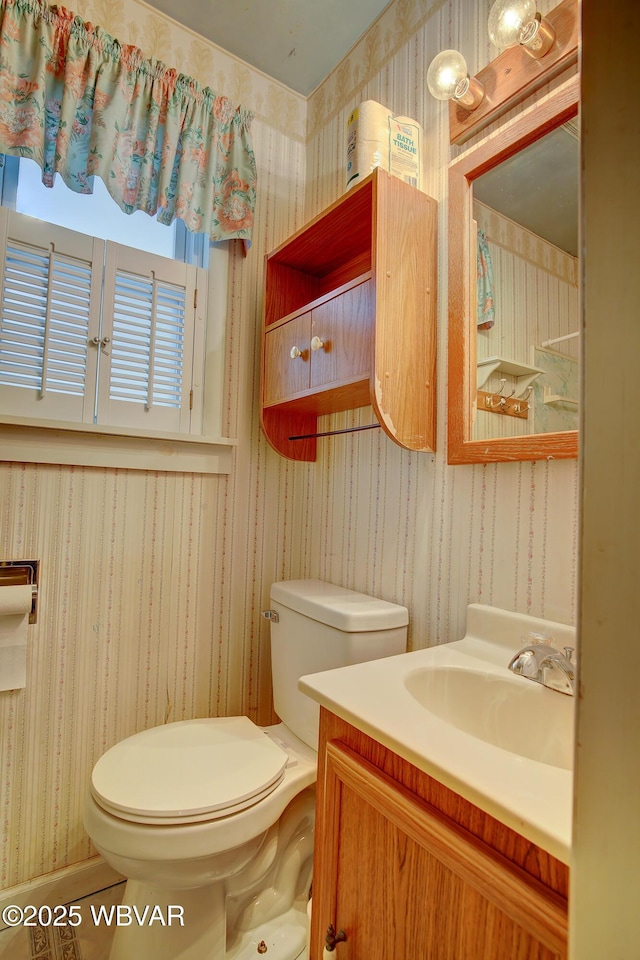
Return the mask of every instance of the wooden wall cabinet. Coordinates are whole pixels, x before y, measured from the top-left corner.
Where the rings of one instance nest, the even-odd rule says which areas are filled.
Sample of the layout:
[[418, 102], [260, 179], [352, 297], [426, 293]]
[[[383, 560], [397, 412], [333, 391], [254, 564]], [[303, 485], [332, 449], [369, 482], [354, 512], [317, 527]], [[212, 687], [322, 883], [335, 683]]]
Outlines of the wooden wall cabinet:
[[431, 198], [379, 168], [266, 257], [264, 324], [262, 360], [262, 427], [270, 443], [280, 454], [295, 460], [315, 460], [316, 446], [317, 416], [370, 405], [384, 430], [395, 442], [411, 450], [435, 451], [436, 408], [435, 403], [437, 247], [437, 203]]
[[406, 960], [558, 960], [566, 957], [568, 867], [348, 724], [322, 709], [321, 716], [310, 960], [320, 960], [328, 925], [345, 932], [347, 940], [336, 944], [335, 960], [386, 960], [397, 957]]

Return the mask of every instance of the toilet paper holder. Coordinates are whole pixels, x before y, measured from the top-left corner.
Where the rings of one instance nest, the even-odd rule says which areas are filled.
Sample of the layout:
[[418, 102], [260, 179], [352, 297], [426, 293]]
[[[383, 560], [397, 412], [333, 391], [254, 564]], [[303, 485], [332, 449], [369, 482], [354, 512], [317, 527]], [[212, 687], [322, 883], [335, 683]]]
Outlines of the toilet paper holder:
[[32, 605], [28, 623], [32, 624], [36, 622], [37, 616], [38, 585], [39, 579], [39, 560], [0, 560], [0, 586], [23, 585], [32, 585]]

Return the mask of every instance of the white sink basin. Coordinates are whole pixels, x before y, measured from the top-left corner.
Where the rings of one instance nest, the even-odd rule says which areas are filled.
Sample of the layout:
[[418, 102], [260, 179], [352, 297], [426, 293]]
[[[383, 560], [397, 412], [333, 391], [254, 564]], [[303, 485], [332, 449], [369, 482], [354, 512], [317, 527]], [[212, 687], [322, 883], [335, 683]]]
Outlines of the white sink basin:
[[550, 633], [558, 649], [576, 645], [574, 627], [472, 603], [467, 610], [467, 632], [462, 639], [379, 660], [370, 661], [300, 678], [299, 688], [322, 705], [438, 781], [567, 864], [571, 856], [574, 715], [576, 699], [509, 672], [508, 664], [529, 632]]
[[426, 710], [465, 733], [526, 758], [570, 770], [573, 765], [573, 698], [547, 689], [541, 685], [520, 677], [457, 666], [434, 666], [418, 668], [404, 676], [405, 688]]

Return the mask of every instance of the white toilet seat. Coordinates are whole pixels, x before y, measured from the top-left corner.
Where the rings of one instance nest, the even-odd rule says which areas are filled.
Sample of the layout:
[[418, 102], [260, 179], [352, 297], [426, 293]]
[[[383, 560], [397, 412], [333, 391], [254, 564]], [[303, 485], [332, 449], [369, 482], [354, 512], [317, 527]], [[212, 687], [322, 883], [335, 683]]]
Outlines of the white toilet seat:
[[91, 792], [99, 807], [118, 818], [136, 823], [165, 825], [209, 821], [229, 816], [258, 802], [271, 793], [282, 780], [290, 756], [247, 717], [234, 717], [181, 721], [146, 730], [121, 741], [105, 753], [94, 766], [91, 781]]

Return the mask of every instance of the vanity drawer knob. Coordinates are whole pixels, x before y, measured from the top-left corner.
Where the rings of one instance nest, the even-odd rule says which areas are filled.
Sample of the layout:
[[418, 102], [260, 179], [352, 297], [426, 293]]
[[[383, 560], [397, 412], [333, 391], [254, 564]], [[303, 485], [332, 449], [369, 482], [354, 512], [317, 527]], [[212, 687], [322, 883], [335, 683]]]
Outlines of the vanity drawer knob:
[[294, 345], [290, 351], [290, 357], [293, 361], [293, 359], [300, 358], [304, 359], [304, 352], [299, 349], [297, 345]]
[[344, 930], [340, 930], [336, 933], [334, 926], [329, 923], [325, 937], [325, 946], [324, 953], [331, 953], [335, 951], [336, 945], [337, 943], [346, 941], [347, 937]]
[[323, 348], [325, 344], [323, 340], [318, 336], [314, 336], [311, 340], [310, 345], [312, 351], [317, 351]]

